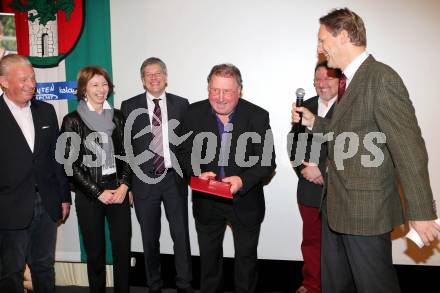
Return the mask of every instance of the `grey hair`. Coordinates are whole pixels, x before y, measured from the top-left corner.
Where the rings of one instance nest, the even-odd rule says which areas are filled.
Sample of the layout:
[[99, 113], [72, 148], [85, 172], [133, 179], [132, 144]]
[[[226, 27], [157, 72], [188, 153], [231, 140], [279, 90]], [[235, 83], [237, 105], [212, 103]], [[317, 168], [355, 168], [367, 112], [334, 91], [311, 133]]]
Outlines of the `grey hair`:
[[165, 63], [160, 59], [156, 57], [150, 57], [143, 62], [140, 68], [140, 73], [142, 78], [144, 78], [144, 70], [147, 66], [156, 64], [160, 65], [161, 68], [164, 74], [167, 75], [167, 68]]
[[16, 64], [28, 65], [32, 66], [32, 65], [28, 58], [24, 56], [16, 54], [11, 54], [4, 56], [0, 61], [0, 76], [5, 76], [8, 74], [10, 66]]

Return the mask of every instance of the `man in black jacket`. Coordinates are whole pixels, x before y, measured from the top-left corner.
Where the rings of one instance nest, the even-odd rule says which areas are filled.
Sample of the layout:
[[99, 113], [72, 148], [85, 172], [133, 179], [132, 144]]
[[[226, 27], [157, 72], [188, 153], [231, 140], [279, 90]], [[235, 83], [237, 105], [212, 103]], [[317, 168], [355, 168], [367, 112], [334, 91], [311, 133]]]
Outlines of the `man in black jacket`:
[[[0, 135], [5, 141], [0, 144], [0, 286], [0, 292], [23, 292], [23, 272], [26, 260], [31, 270], [34, 292], [55, 292], [54, 264], [57, 222], [59, 219], [65, 220], [70, 210], [70, 194], [63, 168], [55, 161], [55, 148], [59, 132], [56, 114], [51, 105], [40, 101], [32, 100], [36, 87], [35, 75], [31, 64], [27, 58], [14, 54], [3, 57], [0, 62], [0, 83], [4, 93], [0, 98]], [[2, 287], [9, 282], [8, 288]]]
[[[319, 144], [318, 140], [314, 140], [312, 134], [306, 134], [305, 127], [301, 125], [294, 124], [289, 135], [293, 137], [293, 142], [290, 157], [295, 167], [295, 171], [299, 178], [297, 192], [297, 197], [299, 209], [303, 223], [303, 237], [301, 246], [304, 262], [302, 271], [303, 279], [302, 285], [297, 291], [297, 293], [321, 293], [320, 267], [321, 243], [321, 222], [319, 208], [321, 202], [325, 171], [325, 164], [327, 156], [327, 148], [326, 144], [321, 145], [319, 153], [319, 157], [313, 158], [312, 151], [312, 143]], [[317, 64], [315, 68], [314, 81], [314, 86], [318, 95], [311, 98], [304, 102], [304, 107], [308, 108], [311, 112], [322, 117], [331, 118], [332, 113], [337, 99], [340, 71], [328, 67], [326, 62]], [[299, 158], [298, 156], [305, 153], [299, 148], [306, 146], [305, 158]], [[308, 143], [298, 143], [298, 140], [302, 140]]]
[[[127, 119], [127, 126], [131, 132], [130, 138], [133, 155], [139, 158], [141, 153], [153, 154], [152, 158], [142, 163], [137, 163], [135, 158], [129, 163], [136, 165], [133, 172], [131, 189], [133, 193], [136, 216], [140, 225], [143, 244], [147, 284], [151, 292], [160, 293], [163, 285], [161, 276], [160, 249], [159, 241], [161, 230], [161, 203], [163, 202], [170, 229], [170, 233], [174, 243], [174, 255], [176, 271], [176, 285], [178, 292], [187, 293], [194, 292], [191, 286], [192, 274], [191, 256], [188, 225], [188, 188], [183, 178], [178, 175], [175, 169], [175, 146], [172, 142], [173, 133], [169, 130], [173, 122], [181, 120], [189, 104], [187, 99], [165, 92], [167, 84], [167, 69], [165, 63], [158, 58], [152, 57], [145, 60], [142, 65], [140, 71], [143, 84], [146, 91], [123, 102], [120, 108]], [[146, 128], [149, 132], [142, 135], [138, 134]]]
[[222, 246], [224, 234], [227, 226], [231, 226], [234, 238], [235, 258], [235, 293], [251, 293], [256, 291], [257, 279], [257, 249], [261, 223], [265, 213], [265, 205], [263, 189], [263, 182], [274, 173], [275, 165], [275, 158], [272, 135], [269, 123], [269, 112], [241, 98], [242, 82], [240, 71], [232, 64], [221, 64], [213, 67], [208, 77], [208, 99], [190, 105], [181, 126], [179, 135], [192, 132], [191, 136], [184, 142], [179, 152], [179, 160], [188, 177], [194, 175], [206, 180], [214, 178], [229, 184], [233, 199], [222, 199], [210, 194], [193, 191], [193, 210], [199, 242], [201, 265], [201, 292], [207, 293], [216, 292], [223, 292], [222, 283], [223, 272], [222, 268], [223, 254]]

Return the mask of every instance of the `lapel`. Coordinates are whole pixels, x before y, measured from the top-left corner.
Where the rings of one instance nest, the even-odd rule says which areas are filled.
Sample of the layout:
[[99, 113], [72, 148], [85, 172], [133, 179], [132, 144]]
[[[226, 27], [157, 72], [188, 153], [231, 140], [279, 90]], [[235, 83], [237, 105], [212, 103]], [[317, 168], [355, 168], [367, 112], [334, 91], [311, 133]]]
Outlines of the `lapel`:
[[138, 94], [133, 102], [133, 106], [132, 111], [139, 110], [144, 110], [142, 114], [136, 117], [133, 123], [131, 131], [131, 136], [132, 141], [135, 145], [143, 147], [149, 145], [152, 139], [152, 132], [150, 124], [150, 120], [148, 112], [148, 107], [146, 93], [145, 91], [143, 94]]
[[333, 104], [325, 116], [325, 118], [329, 119], [331, 118], [335, 108], [336, 102], [334, 103]]
[[143, 92], [145, 93], [140, 95], [138, 100], [137, 103], [137, 108], [144, 108], [148, 110], [148, 108], [146, 92]]
[[338, 121], [344, 114], [348, 109], [350, 109], [355, 100], [360, 98], [360, 97], [356, 90], [363, 82], [365, 77], [365, 71], [368, 69], [369, 65], [375, 62], [375, 58], [370, 55], [361, 65], [356, 72], [352, 80], [346, 90], [343, 96], [342, 100], [336, 107], [333, 114], [330, 124], [330, 129], [332, 129]]
[[171, 143], [170, 142], [172, 138], [173, 134], [175, 134], [178, 127], [174, 128], [173, 129], [174, 123], [169, 123], [169, 121], [174, 119], [178, 120], [179, 126], [182, 118], [180, 114], [181, 109], [179, 108], [179, 104], [177, 103], [177, 99], [173, 96], [167, 93], [165, 93], [166, 97], [167, 119], [168, 134], [168, 138], [170, 150], [174, 150], [175, 146]]
[[[10, 132], [3, 134], [8, 140], [15, 141], [17, 146], [23, 146], [28, 153], [32, 155], [32, 152], [27, 142], [25, 137], [13, 115], [9, 108], [4, 100], [4, 95], [1, 95], [0, 100], [0, 122], [5, 129]], [[35, 132], [35, 136], [37, 135]], [[35, 144], [34, 149], [35, 151]], [[35, 126], [35, 120], [34, 123]]]
[[37, 104], [33, 99], [31, 102], [31, 109], [35, 132], [34, 147], [34, 154], [38, 154], [39, 151], [42, 145], [42, 133], [43, 121], [41, 120], [42, 116], [42, 114]]
[[247, 112], [243, 105], [241, 98], [240, 99], [235, 109], [233, 119], [233, 129], [232, 134], [233, 132], [233, 142], [237, 141], [239, 136], [244, 132], [243, 128], [247, 127]]
[[[218, 140], [217, 143], [219, 147], [220, 143], [220, 139], [217, 121], [217, 117], [209, 102], [209, 100], [207, 100], [206, 106], [207, 104], [207, 109], [205, 113], [209, 113], [208, 117], [207, 126], [206, 124], [207, 130], [212, 132], [217, 136]], [[200, 127], [203, 129], [206, 127], [204, 127]]]
[[136, 128], [136, 132], [138, 132], [146, 127], [150, 127], [150, 118], [148, 112], [148, 106], [146, 92], [143, 94], [139, 95], [137, 102], [136, 100], [136, 105], [135, 109], [145, 109], [147, 113], [146, 114], [146, 119], [140, 119], [136, 118], [135, 122]]
[[309, 110], [314, 114], [317, 114], [318, 112], [318, 104], [319, 96], [317, 96], [314, 101], [311, 102]]
[[168, 120], [175, 119], [179, 116], [178, 115], [177, 110], [178, 110], [174, 100], [172, 96], [167, 93], [165, 93], [166, 99], [167, 115]]
[[[217, 117], [209, 102], [208, 98], [206, 101], [205, 99], [205, 109], [200, 112], [201, 113], [207, 113], [206, 118], [204, 118], [202, 122], [202, 119], [199, 126], [198, 124], [198, 129], [202, 131], [204, 131], [212, 133], [217, 137], [217, 150], [221, 149], [220, 148], [221, 138], [219, 134], [219, 131], [217, 121]], [[235, 130], [235, 121], [233, 125], [234, 126], [233, 131], [234, 134]]]

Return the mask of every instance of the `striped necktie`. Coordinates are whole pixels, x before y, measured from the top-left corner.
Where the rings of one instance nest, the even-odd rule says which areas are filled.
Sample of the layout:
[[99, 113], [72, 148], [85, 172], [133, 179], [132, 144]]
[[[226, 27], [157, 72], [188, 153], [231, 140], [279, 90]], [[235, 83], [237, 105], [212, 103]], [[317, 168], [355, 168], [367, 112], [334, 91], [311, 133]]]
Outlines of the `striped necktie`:
[[152, 124], [152, 129], [153, 139], [151, 143], [151, 149], [154, 153], [153, 165], [156, 173], [161, 174], [165, 171], [165, 166], [163, 152], [163, 147], [162, 124], [162, 120], [161, 109], [159, 103], [160, 99], [153, 99], [155, 106], [153, 111]]

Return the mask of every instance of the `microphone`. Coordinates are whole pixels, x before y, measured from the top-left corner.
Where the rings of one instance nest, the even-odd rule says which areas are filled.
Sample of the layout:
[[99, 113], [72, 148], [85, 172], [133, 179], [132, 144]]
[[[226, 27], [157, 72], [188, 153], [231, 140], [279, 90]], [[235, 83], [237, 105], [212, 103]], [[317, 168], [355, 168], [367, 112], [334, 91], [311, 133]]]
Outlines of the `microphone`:
[[[305, 90], [302, 88], [298, 88], [295, 93], [296, 95], [296, 107], [302, 107], [303, 103], [303, 99], [305, 95]], [[297, 123], [296, 128], [298, 128], [302, 121], [301, 122], [302, 117], [302, 113], [298, 113], [300, 114], [300, 121]]]
[[302, 88], [298, 88], [295, 93], [296, 95], [296, 107], [302, 107], [303, 101], [303, 99], [305, 95], [305, 90]]

